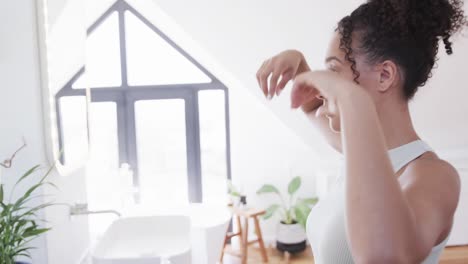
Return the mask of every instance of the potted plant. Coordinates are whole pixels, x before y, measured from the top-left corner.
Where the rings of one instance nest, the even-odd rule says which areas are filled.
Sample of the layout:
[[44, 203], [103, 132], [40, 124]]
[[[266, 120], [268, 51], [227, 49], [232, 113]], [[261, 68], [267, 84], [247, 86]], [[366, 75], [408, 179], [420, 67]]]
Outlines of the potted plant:
[[246, 205], [246, 196], [242, 194], [242, 193], [239, 188], [234, 185], [231, 180], [228, 180], [227, 183], [228, 187], [228, 191], [229, 199], [230, 199], [229, 204], [234, 206], [239, 207], [243, 205]]
[[276, 187], [270, 184], [263, 185], [256, 193], [260, 195], [267, 194], [275, 194], [279, 199], [279, 203], [273, 203], [266, 209], [266, 213], [263, 217], [263, 219], [268, 219], [276, 214], [280, 214], [280, 221], [277, 227], [276, 246], [278, 250], [293, 253], [297, 253], [303, 251], [306, 247], [306, 236], [305, 229], [307, 218], [311, 210], [311, 207], [317, 203], [318, 198], [303, 198], [297, 197], [296, 193], [301, 185], [301, 179], [298, 175], [290, 181], [288, 185], [288, 194], [287, 201], [285, 198]]
[[[52, 203], [43, 203], [33, 207], [27, 206], [27, 203], [42, 195], [35, 195], [36, 191], [41, 187], [45, 185], [51, 185], [55, 187], [52, 183], [44, 181], [52, 170], [53, 166], [43, 175], [37, 183], [32, 186], [17, 199], [12, 202], [12, 195], [18, 185], [24, 180], [35, 173], [39, 168], [39, 164], [30, 169], [17, 180], [11, 192], [8, 200], [5, 199], [3, 184], [0, 184], [0, 264], [25, 264], [25, 262], [17, 262], [16, 259], [21, 256], [30, 258], [29, 250], [34, 249], [27, 244], [32, 240], [51, 229], [38, 227], [38, 222], [43, 220], [38, 219], [37, 213], [47, 207], [53, 205]], [[9, 164], [12, 164], [10, 159]], [[7, 166], [2, 167], [9, 168]]]

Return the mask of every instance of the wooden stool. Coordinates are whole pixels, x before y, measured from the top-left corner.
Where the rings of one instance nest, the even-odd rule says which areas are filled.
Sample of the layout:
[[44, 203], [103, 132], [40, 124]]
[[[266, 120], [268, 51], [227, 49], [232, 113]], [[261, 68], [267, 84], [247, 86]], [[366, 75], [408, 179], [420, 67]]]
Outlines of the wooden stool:
[[[261, 231], [258, 217], [266, 213], [265, 210], [255, 209], [253, 208], [243, 209], [232, 207], [231, 208], [233, 215], [236, 219], [237, 224], [239, 231], [235, 233], [231, 232], [227, 232], [225, 238], [222, 252], [220, 262], [223, 263], [223, 259], [224, 253], [237, 256], [241, 258], [241, 264], [247, 264], [248, 245], [250, 245], [258, 242], [263, 262], [267, 264], [268, 259]], [[226, 248], [227, 242], [235, 236], [240, 236], [240, 252], [235, 251], [231, 249]], [[248, 235], [249, 219], [252, 218], [254, 222], [255, 231], [257, 236], [256, 240], [248, 241]], [[243, 219], [244, 225], [241, 224], [241, 217]]]

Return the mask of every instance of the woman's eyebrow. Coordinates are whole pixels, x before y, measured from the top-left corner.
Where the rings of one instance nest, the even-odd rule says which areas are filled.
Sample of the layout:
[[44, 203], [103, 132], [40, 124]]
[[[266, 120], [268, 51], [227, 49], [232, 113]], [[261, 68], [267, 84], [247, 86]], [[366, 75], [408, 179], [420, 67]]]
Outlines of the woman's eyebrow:
[[325, 61], [325, 63], [327, 63], [333, 60], [335, 60], [341, 63], [343, 62], [341, 60], [335, 56], [329, 56], [331, 57], [327, 57]]

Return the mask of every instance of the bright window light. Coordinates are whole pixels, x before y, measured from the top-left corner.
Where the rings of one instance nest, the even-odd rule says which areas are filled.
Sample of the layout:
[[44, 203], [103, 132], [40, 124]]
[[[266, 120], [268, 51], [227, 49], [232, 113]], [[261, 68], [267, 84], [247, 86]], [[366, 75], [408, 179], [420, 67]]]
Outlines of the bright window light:
[[152, 30], [133, 14], [129, 11], [125, 12], [127, 48], [128, 82], [130, 86], [145, 85], [182, 84], [195, 83], [208, 83], [212, 80], [202, 72], [198, 67], [193, 64], [165, 40]]
[[86, 104], [86, 96], [73, 96], [69, 97], [60, 98], [59, 103], [61, 125], [62, 127], [62, 143], [64, 163], [73, 166], [82, 162], [88, 157], [88, 138]]
[[[91, 104], [90, 115], [90, 161], [88, 167], [88, 173], [93, 176], [87, 178], [87, 188], [89, 196], [90, 206], [93, 208], [101, 208], [112, 204], [114, 208], [118, 208], [120, 201], [118, 197], [118, 185], [119, 152], [116, 103], [112, 102], [96, 102]], [[102, 195], [104, 193], [107, 195]]]
[[121, 68], [119, 36], [118, 17], [118, 12], [113, 12], [109, 17], [88, 36], [86, 44], [86, 69], [84, 74], [73, 84], [73, 88], [85, 88], [90, 87], [94, 88], [111, 87], [116, 87], [121, 85]]
[[225, 107], [225, 93], [221, 90], [206, 90], [198, 92], [200, 128], [201, 162], [202, 170], [203, 202], [216, 203], [224, 203], [225, 199], [219, 199], [225, 196], [227, 183], [227, 169], [226, 144]]
[[170, 99], [168, 100], [151, 100], [137, 101], [135, 104], [135, 115], [137, 147], [141, 200], [142, 204], [150, 204], [153, 206], [160, 206], [164, 207], [179, 204], [188, 204], [188, 193], [187, 158], [186, 141], [185, 112], [185, 105], [184, 100], [178, 99]]

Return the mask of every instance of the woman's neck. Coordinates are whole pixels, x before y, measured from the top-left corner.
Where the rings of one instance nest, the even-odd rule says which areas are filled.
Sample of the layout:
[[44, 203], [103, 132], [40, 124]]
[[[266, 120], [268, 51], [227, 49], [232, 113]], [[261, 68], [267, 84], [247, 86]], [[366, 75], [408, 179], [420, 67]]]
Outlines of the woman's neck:
[[377, 109], [380, 121], [384, 134], [387, 146], [388, 149], [392, 149], [411, 142], [420, 139], [413, 127], [411, 116], [410, 116], [408, 103], [401, 103], [396, 105], [384, 104]]

